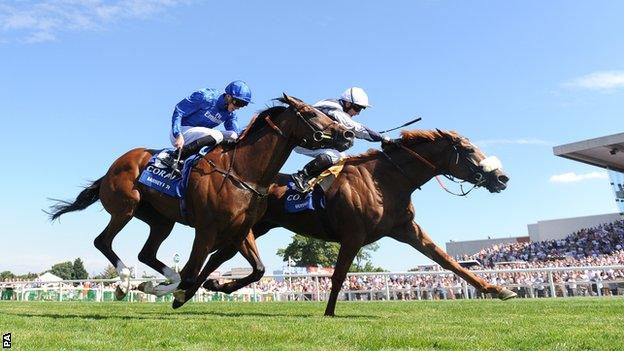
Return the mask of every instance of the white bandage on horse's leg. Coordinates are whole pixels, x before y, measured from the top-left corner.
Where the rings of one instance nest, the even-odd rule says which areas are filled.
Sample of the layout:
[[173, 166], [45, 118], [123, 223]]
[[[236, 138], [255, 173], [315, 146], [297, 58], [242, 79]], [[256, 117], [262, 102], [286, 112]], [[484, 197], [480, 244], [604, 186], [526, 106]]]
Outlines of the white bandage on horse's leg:
[[163, 296], [176, 290], [178, 283], [171, 283], [173, 284], [166, 285], [160, 284], [154, 287], [152, 293], [158, 297]]
[[129, 279], [130, 277], [131, 272], [129, 268], [121, 261], [118, 261], [117, 263], [116, 270], [120, 278], [120, 279], [125, 280]]
[[170, 268], [169, 267], [165, 267], [163, 270], [162, 274], [168, 279], [174, 283], [179, 283], [181, 280], [181, 278], [179, 274]]

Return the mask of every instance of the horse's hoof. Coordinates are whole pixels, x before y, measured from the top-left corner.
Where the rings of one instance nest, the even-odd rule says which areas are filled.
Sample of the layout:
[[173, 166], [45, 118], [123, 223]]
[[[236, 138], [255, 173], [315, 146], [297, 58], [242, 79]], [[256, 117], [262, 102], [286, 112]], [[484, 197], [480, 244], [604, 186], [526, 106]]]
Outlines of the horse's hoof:
[[127, 294], [127, 291], [123, 291], [125, 290], [120, 287], [122, 286], [117, 286], [115, 292], [115, 299], [119, 301], [124, 299]]
[[216, 279], [208, 279], [205, 283], [204, 281], [203, 288], [204, 288], [211, 291], [218, 291], [220, 290], [222, 286], [218, 282]]
[[177, 309], [183, 306], [184, 304], [184, 302], [179, 302], [178, 300], [174, 300], [172, 304], [172, 308], [175, 309]]
[[504, 301], [507, 300], [517, 297], [517, 294], [509, 289], [503, 288], [503, 290], [502, 291], [498, 293], [498, 298]]
[[185, 301], [186, 303], [186, 291], [181, 289], [178, 289], [173, 292], [174, 300], [183, 304]]

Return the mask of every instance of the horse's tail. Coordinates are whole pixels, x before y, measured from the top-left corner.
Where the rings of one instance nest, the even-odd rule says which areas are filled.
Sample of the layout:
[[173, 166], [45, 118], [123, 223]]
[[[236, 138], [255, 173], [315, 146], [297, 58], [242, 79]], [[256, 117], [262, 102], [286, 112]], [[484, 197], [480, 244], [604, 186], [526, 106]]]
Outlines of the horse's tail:
[[74, 211], [82, 210], [99, 200], [99, 192], [101, 183], [104, 177], [103, 177], [93, 182], [82, 191], [81, 191], [73, 202], [63, 200], [51, 199], [57, 202], [57, 203], [51, 206], [51, 212], [47, 212], [50, 216], [50, 220], [53, 221], [61, 216], [62, 214]]

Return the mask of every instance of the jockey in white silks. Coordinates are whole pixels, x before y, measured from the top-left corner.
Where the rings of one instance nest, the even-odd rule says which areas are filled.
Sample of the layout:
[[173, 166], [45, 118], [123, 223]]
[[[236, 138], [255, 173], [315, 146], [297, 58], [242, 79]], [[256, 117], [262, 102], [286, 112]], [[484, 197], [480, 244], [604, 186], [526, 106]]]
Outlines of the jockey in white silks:
[[[352, 87], [344, 91], [339, 99], [329, 99], [320, 101], [313, 105], [313, 106], [327, 115], [343, 126], [354, 132], [356, 138], [363, 139], [374, 142], [389, 141], [388, 137], [380, 134], [351, 119], [356, 116], [363, 110], [370, 106], [368, 97], [366, 93], [363, 89], [356, 87]], [[292, 174], [292, 178], [297, 190], [304, 192], [308, 190], [308, 184], [310, 180], [319, 175], [326, 169], [339, 161], [346, 154], [334, 149], [320, 149], [312, 150], [301, 147], [297, 147], [293, 150], [298, 153], [313, 157], [315, 158], [304, 166], [302, 170]]]

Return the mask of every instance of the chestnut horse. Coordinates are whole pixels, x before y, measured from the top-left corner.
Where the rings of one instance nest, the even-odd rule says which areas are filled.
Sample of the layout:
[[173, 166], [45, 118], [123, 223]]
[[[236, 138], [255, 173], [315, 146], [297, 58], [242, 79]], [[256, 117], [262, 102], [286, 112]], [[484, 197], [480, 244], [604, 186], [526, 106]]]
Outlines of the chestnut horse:
[[504, 300], [515, 297], [515, 293], [503, 287], [493, 285], [461, 266], [434, 243], [428, 235], [414, 220], [414, 208], [411, 202], [411, 194], [434, 176], [445, 175], [458, 178], [471, 183], [476, 187], [484, 187], [494, 194], [505, 189], [509, 178], [500, 168], [500, 162], [493, 157], [488, 158], [474, 145], [456, 133], [437, 131], [402, 131], [402, 138], [384, 144], [382, 151], [370, 150], [364, 154], [346, 159], [344, 168], [326, 192], [326, 209], [296, 213], [285, 213], [283, 201], [289, 179], [287, 175], [279, 175], [270, 189], [268, 208], [263, 218], [252, 228], [241, 250], [232, 246], [221, 248], [211, 256], [202, 273], [205, 277], [234, 255], [238, 249], [252, 264], [254, 270], [250, 276], [222, 284], [213, 279], [207, 280], [203, 287], [211, 290], [230, 293], [261, 278], [264, 273], [264, 266], [253, 264], [258, 256], [254, 240], [276, 227], [283, 227], [301, 235], [340, 243], [340, 249], [332, 280], [332, 287], [325, 315], [333, 316], [338, 295], [349, 268], [359, 250], [364, 246], [387, 236], [409, 245], [421, 252], [444, 268], [452, 271], [482, 292], [492, 294]]
[[[179, 200], [146, 187], [138, 182], [138, 177], [156, 151], [143, 148], [133, 149], [116, 160], [105, 175], [81, 192], [73, 202], [61, 201], [54, 206], [51, 215], [52, 221], [67, 212], [84, 209], [98, 200], [111, 216], [110, 222], [101, 234], [95, 239], [94, 244], [116, 268], [121, 277], [128, 281], [129, 270], [111, 248], [113, 239], [134, 216], [150, 225], [150, 233], [147, 241], [138, 256], [139, 260], [169, 278], [174, 283], [158, 287], [155, 292], [162, 294], [177, 288], [184, 294], [184, 290], [192, 287], [196, 277], [208, 254], [215, 245], [230, 245], [238, 247], [256, 221], [260, 219], [266, 209], [267, 188], [289, 156], [294, 147], [320, 148], [330, 147], [344, 150], [352, 144], [353, 134], [321, 112], [297, 99], [285, 95], [280, 101], [289, 107], [275, 106], [260, 113], [250, 124], [234, 147], [221, 146], [204, 156], [196, 165], [190, 175], [185, 197], [186, 216], [181, 212]], [[195, 237], [190, 258], [179, 275], [157, 259], [156, 253], [161, 243], [170, 233], [176, 221], [195, 228]], [[116, 294], [117, 298], [123, 298], [127, 292], [127, 286], [118, 288]]]

